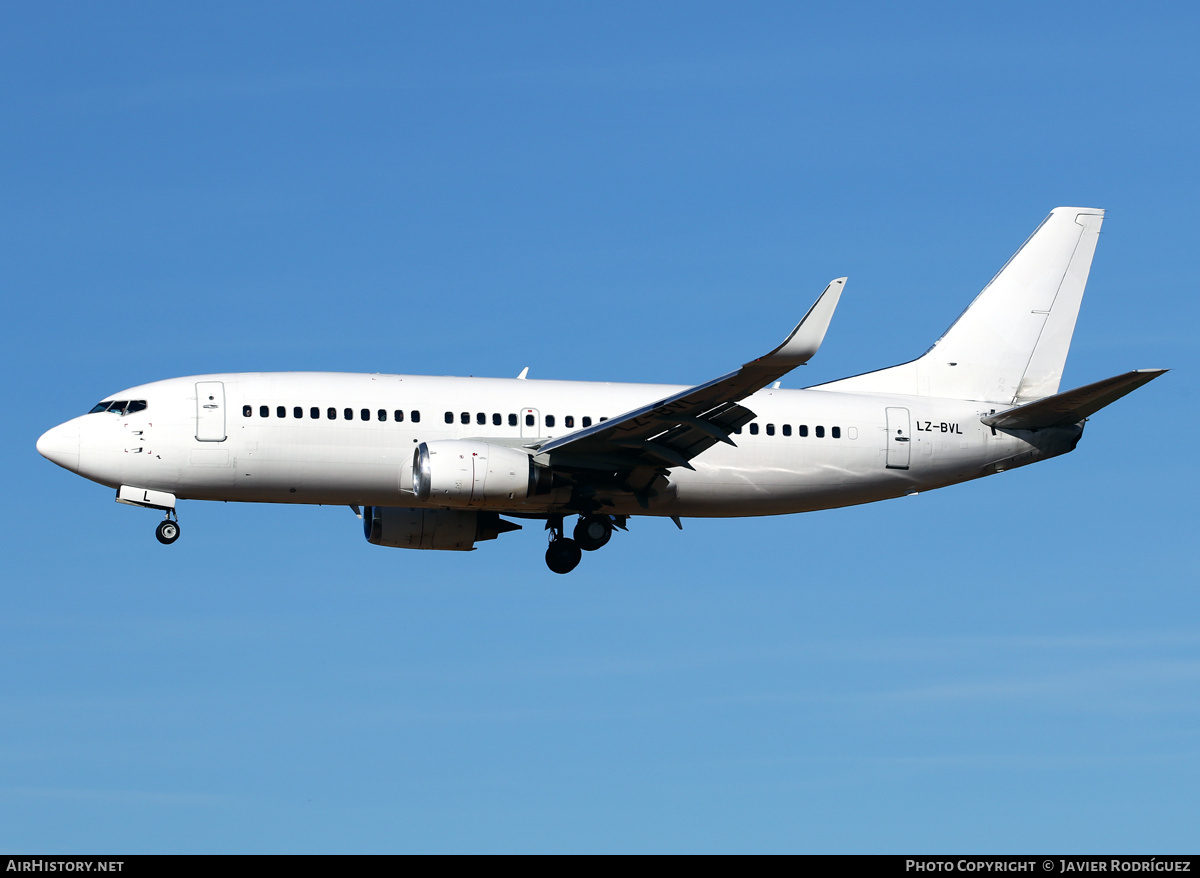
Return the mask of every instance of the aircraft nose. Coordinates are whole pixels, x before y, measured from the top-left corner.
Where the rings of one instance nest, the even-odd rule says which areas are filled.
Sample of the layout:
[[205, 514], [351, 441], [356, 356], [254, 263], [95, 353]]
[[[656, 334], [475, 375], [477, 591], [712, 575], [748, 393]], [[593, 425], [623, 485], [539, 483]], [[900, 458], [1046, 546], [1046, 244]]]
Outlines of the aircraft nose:
[[73, 420], [48, 430], [37, 441], [37, 451], [45, 458], [58, 465], [74, 472], [79, 472], [80, 428], [78, 422]]

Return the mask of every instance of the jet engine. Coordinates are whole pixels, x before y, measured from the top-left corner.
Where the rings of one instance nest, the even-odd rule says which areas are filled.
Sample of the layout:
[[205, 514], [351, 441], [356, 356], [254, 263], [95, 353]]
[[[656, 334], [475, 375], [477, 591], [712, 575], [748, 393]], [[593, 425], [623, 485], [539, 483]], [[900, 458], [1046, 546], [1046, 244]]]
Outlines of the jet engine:
[[497, 513], [439, 509], [421, 509], [397, 507], [365, 507], [363, 516], [364, 530], [368, 542], [381, 546], [421, 549], [471, 551], [475, 542], [496, 539], [500, 533], [521, 529], [519, 525], [501, 519]]
[[521, 506], [531, 497], [549, 492], [552, 481], [551, 469], [534, 463], [531, 455], [520, 449], [468, 440], [447, 440], [421, 443], [413, 454], [413, 492], [422, 501], [448, 506]]

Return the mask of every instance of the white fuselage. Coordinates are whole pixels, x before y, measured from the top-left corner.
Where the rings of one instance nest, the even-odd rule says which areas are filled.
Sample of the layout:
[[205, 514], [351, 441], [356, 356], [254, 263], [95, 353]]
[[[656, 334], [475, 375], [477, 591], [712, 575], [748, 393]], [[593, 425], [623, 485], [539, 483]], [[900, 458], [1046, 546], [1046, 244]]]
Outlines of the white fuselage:
[[[146, 409], [124, 415], [102, 412], [84, 415], [54, 429], [55, 462], [109, 487], [132, 486], [170, 493], [180, 499], [408, 507], [437, 506], [417, 500], [412, 488], [412, 456], [419, 443], [451, 439], [482, 439], [497, 445], [522, 446], [566, 433], [679, 392], [683, 388], [664, 385], [330, 373], [234, 373], [179, 378], [142, 385], [106, 398], [146, 401]], [[668, 486], [642, 506], [628, 493], [612, 497], [611, 513], [688, 517], [750, 516], [800, 512], [875, 501], [968, 480], [1072, 450], [1082, 426], [1033, 432], [993, 431], [979, 420], [1003, 405], [938, 398], [806, 390], [764, 389], [741, 402], [758, 417], [732, 437], [738, 447], [718, 443], [691, 461], [695, 469], [671, 468]], [[535, 497], [481, 508], [508, 514], [542, 515], [566, 510], [571, 490], [559, 489]], [[77, 433], [78, 454], [70, 454]]]

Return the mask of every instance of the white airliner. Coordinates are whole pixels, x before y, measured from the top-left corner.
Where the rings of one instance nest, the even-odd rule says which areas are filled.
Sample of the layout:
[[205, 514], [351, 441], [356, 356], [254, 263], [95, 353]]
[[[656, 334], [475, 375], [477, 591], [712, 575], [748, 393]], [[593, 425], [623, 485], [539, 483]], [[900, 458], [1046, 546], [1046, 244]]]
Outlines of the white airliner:
[[[156, 536], [166, 545], [180, 536], [176, 505], [179, 499], [348, 505], [361, 515], [369, 543], [417, 549], [465, 550], [520, 526], [501, 517], [543, 520], [550, 536], [545, 562], [557, 574], [575, 569], [583, 550], [599, 550], [632, 516], [723, 517], [795, 513], [871, 502], [954, 484], [1063, 454], [1076, 448], [1087, 417], [1166, 371], [1137, 370], [1059, 394], [1059, 384], [1104, 214], [1096, 208], [1056, 208], [944, 335], [922, 356], [908, 363], [801, 390], [778, 389], [778, 379], [816, 354], [847, 279], [834, 279], [780, 347], [726, 375], [693, 387], [516, 379], [325, 373], [231, 373], [177, 378], [138, 386], [107, 397], [89, 412], [45, 432], [37, 450], [52, 462], [115, 490], [117, 502], [165, 511]], [[564, 534], [566, 516], [579, 516], [571, 538]]]

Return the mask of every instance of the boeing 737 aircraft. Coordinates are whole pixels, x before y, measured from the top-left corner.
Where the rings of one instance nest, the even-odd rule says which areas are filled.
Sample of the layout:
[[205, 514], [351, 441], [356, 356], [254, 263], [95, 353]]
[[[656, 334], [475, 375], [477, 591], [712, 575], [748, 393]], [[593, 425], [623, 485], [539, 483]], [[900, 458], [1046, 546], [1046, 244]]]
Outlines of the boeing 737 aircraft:
[[[552, 571], [566, 574], [636, 516], [723, 517], [795, 513], [878, 501], [974, 479], [1073, 451], [1089, 416], [1166, 371], [1141, 369], [1061, 393], [1059, 385], [1103, 217], [1099, 209], [1060, 207], [1052, 212], [943, 336], [922, 356], [911, 362], [800, 390], [779, 390], [778, 379], [817, 353], [847, 279], [833, 280], [781, 346], [724, 376], [688, 387], [514, 379], [323, 373], [230, 373], [163, 380], [111, 394], [85, 414], [47, 431], [36, 444], [44, 458], [116, 491], [116, 502], [164, 511], [156, 536], [166, 545], [179, 538], [178, 499], [348, 505], [361, 515], [367, 541], [380, 546], [464, 551], [521, 526], [506, 518], [544, 521], [550, 538], [545, 560]], [[567, 516], [579, 516], [570, 538], [565, 533]]]

